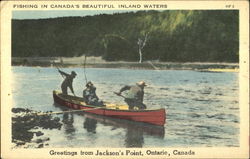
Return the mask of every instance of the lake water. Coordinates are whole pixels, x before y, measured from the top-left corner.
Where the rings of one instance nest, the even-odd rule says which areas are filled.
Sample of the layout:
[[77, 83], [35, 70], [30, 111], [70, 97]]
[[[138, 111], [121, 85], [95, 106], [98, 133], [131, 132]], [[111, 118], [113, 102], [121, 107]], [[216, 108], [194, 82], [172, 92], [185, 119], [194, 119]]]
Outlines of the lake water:
[[[134, 122], [129, 122], [100, 117], [82, 113], [74, 113], [56, 114], [55, 117], [59, 117], [63, 124], [61, 130], [43, 130], [44, 136], [50, 138], [47, 147], [132, 147], [175, 147], [179, 146], [184, 147], [239, 146], [239, 94], [238, 73], [214, 73], [183, 70], [138, 70], [122, 69], [88, 68], [86, 70], [88, 80], [91, 80], [97, 88], [97, 94], [102, 100], [114, 103], [124, 103], [122, 98], [112, 93], [118, 90], [126, 84], [134, 85], [136, 81], [144, 80], [148, 85], [145, 89], [144, 102], [148, 108], [165, 108], [167, 112], [166, 118], [166, 122], [163, 128], [144, 127]], [[28, 67], [22, 67], [12, 67], [13, 81], [12, 79], [13, 108], [26, 108], [38, 111], [52, 111], [56, 112], [64, 110], [64, 108], [53, 104], [52, 90], [60, 90], [60, 85], [63, 79], [55, 68]], [[73, 85], [76, 95], [82, 96], [82, 91], [85, 86], [84, 72], [83, 68], [63, 68], [62, 70], [66, 72], [76, 71], [78, 75], [75, 79]]]

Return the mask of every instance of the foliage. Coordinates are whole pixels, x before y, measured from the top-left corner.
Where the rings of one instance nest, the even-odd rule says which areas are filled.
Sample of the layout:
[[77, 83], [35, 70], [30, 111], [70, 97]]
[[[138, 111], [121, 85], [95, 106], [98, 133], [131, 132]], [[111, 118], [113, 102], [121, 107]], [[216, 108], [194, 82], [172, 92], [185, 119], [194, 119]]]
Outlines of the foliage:
[[83, 55], [100, 56], [109, 61], [123, 60], [128, 61], [138, 61], [139, 57], [137, 44], [138, 38], [142, 38], [147, 33], [149, 33], [149, 38], [146, 45], [143, 49], [143, 60], [150, 60], [168, 61], [191, 62], [197, 61], [204, 62], [238, 62], [239, 50], [239, 12], [236, 10], [184, 10], [180, 11], [175, 10], [167, 11], [144, 11], [121, 13], [116, 13], [112, 15], [103, 14], [99, 15], [82, 17], [68, 17], [48, 19], [20, 20], [12, 19], [12, 56], [17, 57], [27, 57], [66, 56], [70, 57]]

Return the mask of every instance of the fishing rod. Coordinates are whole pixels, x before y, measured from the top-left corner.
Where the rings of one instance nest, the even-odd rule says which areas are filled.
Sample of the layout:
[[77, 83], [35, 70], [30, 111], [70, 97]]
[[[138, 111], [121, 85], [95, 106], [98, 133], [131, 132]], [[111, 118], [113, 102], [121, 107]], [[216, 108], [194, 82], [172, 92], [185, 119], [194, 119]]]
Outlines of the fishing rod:
[[[53, 63], [54, 65], [58, 71], [61, 71], [56, 64], [54, 60]], [[65, 77], [61, 74], [61, 75], [63, 78]]]
[[86, 85], [88, 81], [87, 80], [86, 71], [85, 66], [86, 68], [86, 61], [87, 57], [85, 53], [84, 64], [84, 73]]

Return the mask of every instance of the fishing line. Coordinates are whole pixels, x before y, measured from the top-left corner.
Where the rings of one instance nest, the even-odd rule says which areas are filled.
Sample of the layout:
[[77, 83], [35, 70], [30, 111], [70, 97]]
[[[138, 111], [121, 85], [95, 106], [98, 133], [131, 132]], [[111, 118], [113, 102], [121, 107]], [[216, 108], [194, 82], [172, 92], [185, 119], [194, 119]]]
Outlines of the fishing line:
[[[24, 116], [29, 115], [43, 116], [44, 115], [61, 114], [65, 113], [80, 112], [89, 111], [99, 109], [115, 108], [117, 108], [116, 104], [115, 106], [103, 107], [97, 107], [88, 109], [72, 110], [63, 111], [55, 112], [44, 112], [46, 113], [42, 112], [28, 113], [21, 113], [24, 114]], [[17, 115], [15, 116], [19, 116], [21, 115]], [[84, 105], [87, 106], [89, 105]]]
[[86, 61], [87, 57], [85, 53], [84, 64], [84, 71], [85, 81], [87, 85], [87, 79], [85, 65], [86, 67]]
[[161, 70], [160, 69], [160, 68], [157, 67], [150, 61], [147, 62], [157, 71]]
[[35, 112], [25, 113], [21, 113], [21, 115], [15, 115], [18, 116], [24, 115], [22, 116], [31, 115], [41, 116], [45, 115], [60, 114], [67, 113], [76, 112], [85, 111], [89, 111], [103, 108], [105, 107], [97, 107], [95, 108], [87, 109], [73, 110], [62, 111], [56, 112]]
[[73, 112], [88, 111], [99, 109], [104, 108], [102, 107], [97, 107], [95, 108], [87, 109], [73, 110], [64, 111], [56, 112], [41, 113], [33, 113], [34, 115], [41, 116], [45, 115], [58, 114], [69, 113]]

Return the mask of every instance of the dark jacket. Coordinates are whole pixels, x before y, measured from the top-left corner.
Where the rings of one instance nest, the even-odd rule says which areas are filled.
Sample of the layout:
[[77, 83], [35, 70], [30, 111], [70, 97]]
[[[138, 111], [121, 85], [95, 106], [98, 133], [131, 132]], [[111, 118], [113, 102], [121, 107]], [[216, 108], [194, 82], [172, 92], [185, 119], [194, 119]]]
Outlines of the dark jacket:
[[87, 88], [83, 90], [83, 95], [84, 101], [88, 104], [97, 106], [101, 106], [105, 105], [103, 103], [103, 101], [99, 100], [98, 96], [96, 94], [96, 87], [92, 86], [91, 87], [87, 87]]
[[87, 101], [92, 100], [90, 99], [94, 100], [92, 99], [98, 100], [99, 99], [96, 94], [96, 87], [92, 86], [93, 87], [89, 87], [83, 90], [83, 98]]
[[144, 88], [137, 85], [133, 86], [129, 86], [128, 85], [124, 86], [122, 89], [121, 87], [120, 93], [122, 93], [124, 91], [129, 90], [126, 96], [126, 98], [135, 100], [140, 102], [143, 103], [144, 92]]
[[71, 75], [64, 72], [60, 70], [59, 69], [59, 73], [66, 78], [64, 80], [61, 85], [61, 87], [64, 94], [66, 90], [66, 95], [67, 93], [67, 87], [69, 87], [72, 93], [74, 93], [73, 86], [72, 87], [74, 77]]

